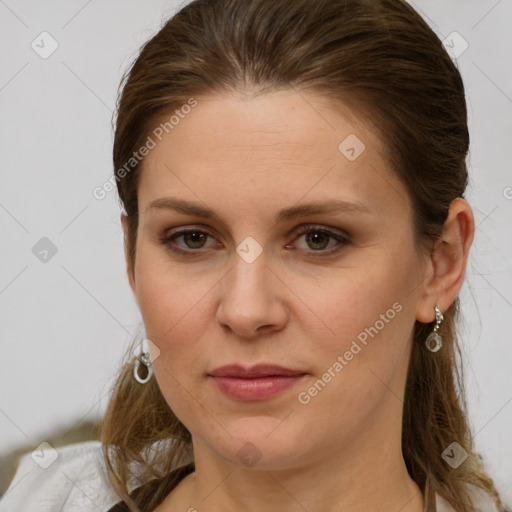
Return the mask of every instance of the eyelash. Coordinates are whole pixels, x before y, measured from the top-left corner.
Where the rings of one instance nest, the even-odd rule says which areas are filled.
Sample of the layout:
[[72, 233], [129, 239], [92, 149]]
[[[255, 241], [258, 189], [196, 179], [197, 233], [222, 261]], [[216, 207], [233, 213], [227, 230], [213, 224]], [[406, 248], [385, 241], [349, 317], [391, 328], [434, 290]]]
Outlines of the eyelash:
[[[317, 250], [312, 249], [309, 251], [313, 257], [322, 257], [331, 255], [339, 251], [345, 246], [351, 243], [348, 237], [335, 232], [320, 226], [312, 225], [301, 226], [296, 237], [297, 238], [305, 234], [319, 233], [327, 235], [331, 239], [337, 240], [338, 244], [331, 248], [326, 250], [321, 249]], [[192, 229], [188, 228], [174, 233], [172, 235], [161, 238], [160, 242], [170, 250], [176, 253], [190, 255], [201, 252], [202, 248], [196, 249], [191, 249], [187, 250], [179, 248], [173, 243], [176, 238], [192, 233], [197, 233], [206, 235], [215, 238], [207, 232], [197, 229]]]

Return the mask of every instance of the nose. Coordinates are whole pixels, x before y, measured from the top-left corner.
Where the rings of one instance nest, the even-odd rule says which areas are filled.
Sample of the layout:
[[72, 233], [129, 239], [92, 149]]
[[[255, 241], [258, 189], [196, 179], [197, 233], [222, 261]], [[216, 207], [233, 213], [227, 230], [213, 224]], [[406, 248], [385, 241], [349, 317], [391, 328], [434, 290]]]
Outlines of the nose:
[[221, 298], [217, 312], [217, 320], [222, 327], [228, 328], [241, 338], [252, 339], [271, 332], [281, 330], [286, 324], [288, 317], [288, 312], [284, 302], [284, 287], [282, 283], [275, 275], [275, 270], [271, 271], [266, 264], [265, 254], [263, 252], [254, 262], [248, 263], [236, 253], [234, 257], [233, 269], [226, 275], [221, 284]]

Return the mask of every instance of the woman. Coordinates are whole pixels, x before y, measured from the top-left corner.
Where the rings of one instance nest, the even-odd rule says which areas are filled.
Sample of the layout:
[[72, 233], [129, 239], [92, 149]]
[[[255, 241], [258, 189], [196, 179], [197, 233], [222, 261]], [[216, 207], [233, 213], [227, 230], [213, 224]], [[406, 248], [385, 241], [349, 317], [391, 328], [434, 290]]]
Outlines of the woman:
[[114, 179], [122, 202], [128, 279], [144, 320], [143, 340], [120, 372], [102, 428], [102, 442], [65, 447], [53, 472], [38, 471], [45, 490], [37, 494], [30, 475], [4, 501], [4, 511], [47, 499], [45, 510], [216, 511], [232, 510], [458, 512], [506, 510], [472, 443], [459, 375], [456, 329], [461, 288], [474, 231], [474, 216], [466, 200], [468, 136], [465, 98], [461, 76], [435, 34], [408, 4], [400, 0], [197, 0], [184, 7], [145, 45], [122, 83], [114, 145]]

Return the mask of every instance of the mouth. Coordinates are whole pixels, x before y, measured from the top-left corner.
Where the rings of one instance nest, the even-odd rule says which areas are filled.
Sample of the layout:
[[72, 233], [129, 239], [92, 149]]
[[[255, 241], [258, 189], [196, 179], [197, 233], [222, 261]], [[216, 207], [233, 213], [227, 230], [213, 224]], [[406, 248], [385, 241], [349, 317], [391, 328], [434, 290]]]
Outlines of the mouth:
[[294, 386], [307, 375], [306, 371], [265, 364], [267, 365], [257, 365], [249, 368], [245, 368], [240, 365], [229, 365], [218, 368], [209, 373], [208, 377], [212, 379], [218, 390], [232, 399], [244, 401], [256, 401], [268, 399]]

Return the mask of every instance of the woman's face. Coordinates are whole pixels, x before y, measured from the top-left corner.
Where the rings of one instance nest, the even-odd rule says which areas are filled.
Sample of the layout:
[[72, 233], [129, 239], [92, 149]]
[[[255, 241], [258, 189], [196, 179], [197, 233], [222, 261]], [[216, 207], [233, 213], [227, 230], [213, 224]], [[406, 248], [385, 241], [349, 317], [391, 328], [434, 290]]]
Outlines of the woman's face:
[[[155, 376], [168, 404], [194, 437], [194, 447], [225, 461], [268, 469], [292, 467], [322, 459], [346, 448], [400, 446], [402, 400], [413, 329], [422, 295], [426, 260], [418, 255], [414, 242], [411, 205], [405, 188], [392, 173], [383, 153], [384, 147], [367, 123], [351, 121], [319, 96], [287, 90], [255, 97], [228, 94], [196, 98], [196, 106], [182, 109], [166, 130], [157, 129], [150, 135], [155, 143], [145, 158], [138, 190], [139, 222], [135, 265], [127, 270], [144, 321], [147, 337], [161, 351], [154, 362]], [[238, 365], [245, 369], [262, 364], [278, 365], [293, 371], [294, 376], [284, 376], [284, 370], [269, 371], [267, 377], [245, 374], [246, 378], [211, 376], [220, 366]]]

